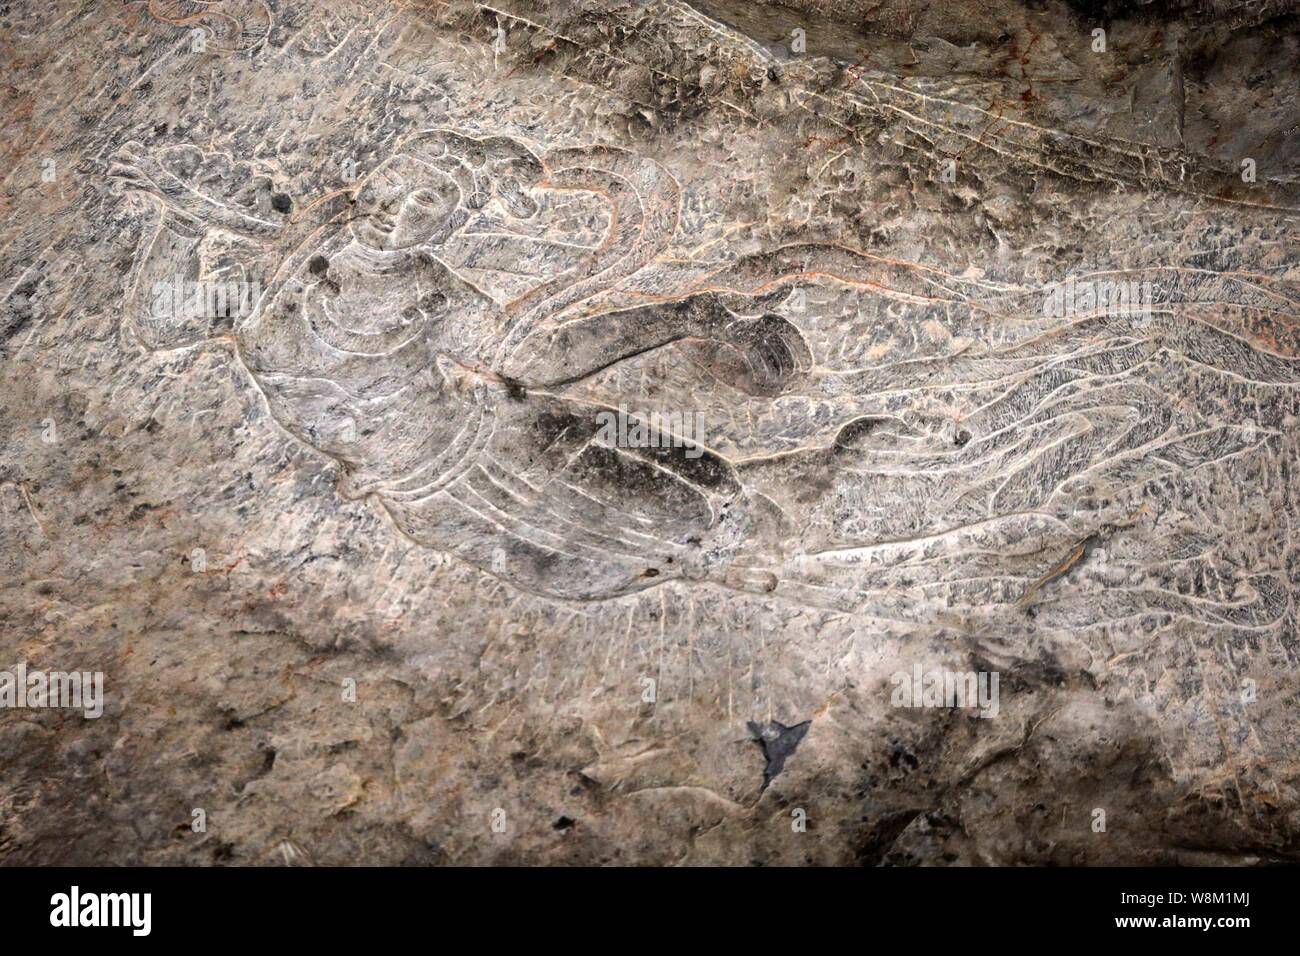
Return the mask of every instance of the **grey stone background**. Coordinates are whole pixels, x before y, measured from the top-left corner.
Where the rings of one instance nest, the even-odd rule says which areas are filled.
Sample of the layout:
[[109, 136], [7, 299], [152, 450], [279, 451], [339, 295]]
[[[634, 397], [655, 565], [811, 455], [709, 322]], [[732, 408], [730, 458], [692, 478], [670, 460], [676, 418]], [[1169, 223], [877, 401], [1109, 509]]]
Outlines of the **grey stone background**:
[[[0, 664], [105, 672], [107, 709], [98, 721], [60, 710], [0, 711], [0, 862], [31, 863], [328, 864], [378, 863], [869, 864], [1256, 863], [1297, 857], [1297, 457], [1299, 37], [1294, 3], [744, 2], [168, 2], [0, 4], [3, 221], [0, 225]], [[403, 533], [375, 501], [340, 495], [340, 467], [273, 419], [227, 328], [178, 348], [146, 348], [125, 307], [151, 217], [113, 185], [111, 156], [132, 141], [153, 152], [191, 144], [216, 165], [194, 174], [224, 185], [251, 173], [246, 201], [264, 212], [283, 193], [297, 211], [346, 186], [344, 163], [369, 173], [415, 130], [511, 137], [538, 152], [600, 143], [658, 163], [681, 188], [679, 223], [664, 251], [595, 300], [609, 310], [714, 286], [761, 300], [800, 329], [814, 358], [809, 374], [778, 396], [745, 394], [697, 342], [656, 349], [573, 384], [572, 395], [635, 408], [698, 409], [713, 447], [733, 461], [830, 444], [855, 416], [891, 418], [908, 426], [826, 455], [819, 483], [778, 498], [806, 551], [864, 545], [840, 562], [792, 561], [770, 595], [679, 579], [606, 601], [570, 602], [527, 591]], [[550, 195], [539, 223], [514, 222], [492, 202], [440, 254], [500, 303], [553, 276], [544, 243], [598, 244], [608, 212], [597, 194]], [[1159, 290], [1152, 318], [1045, 319], [1039, 306], [1047, 283], [1115, 270]], [[914, 666], [1000, 672], [1000, 715], [890, 707], [890, 674]], [[213, 233], [212, 262], [237, 256]]]

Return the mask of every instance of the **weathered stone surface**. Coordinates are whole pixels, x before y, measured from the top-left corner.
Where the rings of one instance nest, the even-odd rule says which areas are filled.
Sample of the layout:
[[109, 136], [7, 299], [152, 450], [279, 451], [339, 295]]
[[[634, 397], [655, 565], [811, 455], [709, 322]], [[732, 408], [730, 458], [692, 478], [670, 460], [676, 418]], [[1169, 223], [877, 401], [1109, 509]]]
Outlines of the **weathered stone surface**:
[[[1294, 2], [788, 2], [165, 2], [8, 4], [0, 14], [5, 170], [0, 248], [0, 669], [103, 672], [104, 716], [42, 707], [0, 708], [0, 861], [7, 863], [1251, 863], [1300, 856], [1296, 714], [1298, 462], [1300, 38]], [[998, 676], [992, 708], [900, 707], [899, 689], [929, 672]], [[245, 309], [178, 310], [177, 283], [247, 295]]]

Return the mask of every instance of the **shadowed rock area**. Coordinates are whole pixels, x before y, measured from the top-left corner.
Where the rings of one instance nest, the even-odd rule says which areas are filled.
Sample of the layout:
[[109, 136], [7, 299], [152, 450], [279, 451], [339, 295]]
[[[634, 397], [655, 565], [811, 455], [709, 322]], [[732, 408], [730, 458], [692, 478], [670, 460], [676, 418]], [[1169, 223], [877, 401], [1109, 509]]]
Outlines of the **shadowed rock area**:
[[1298, 623], [1300, 492], [1300, 6], [1290, 0], [785, 0], [474, 0], [53, 2], [0, 9], [4, 171], [0, 245], [0, 864], [1255, 865], [1300, 859]]

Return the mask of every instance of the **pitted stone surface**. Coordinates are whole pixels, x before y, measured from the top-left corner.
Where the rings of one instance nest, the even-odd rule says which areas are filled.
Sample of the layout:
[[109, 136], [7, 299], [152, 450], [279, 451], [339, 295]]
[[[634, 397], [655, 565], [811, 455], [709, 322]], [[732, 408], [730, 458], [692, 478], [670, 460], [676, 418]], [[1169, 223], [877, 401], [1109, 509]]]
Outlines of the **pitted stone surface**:
[[[152, 2], [12, 4], [0, 15], [5, 163], [0, 275], [0, 666], [104, 672], [106, 713], [0, 709], [0, 861], [12, 863], [723, 863], [727, 864], [1267, 862], [1300, 853], [1296, 752], [1300, 366], [1300, 32], [1292, 2], [813, 2]], [[915, 668], [1000, 676], [997, 712], [897, 706], [895, 676]], [[228, 290], [245, 306], [189, 315], [179, 292], [196, 286]]]

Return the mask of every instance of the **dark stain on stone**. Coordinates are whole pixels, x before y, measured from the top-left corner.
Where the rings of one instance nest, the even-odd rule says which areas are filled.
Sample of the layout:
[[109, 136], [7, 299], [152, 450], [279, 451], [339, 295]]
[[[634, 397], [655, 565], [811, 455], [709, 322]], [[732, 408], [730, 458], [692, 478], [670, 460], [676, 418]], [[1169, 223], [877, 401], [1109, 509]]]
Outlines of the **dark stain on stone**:
[[39, 282], [37, 278], [22, 283], [14, 289], [10, 297], [10, 312], [12, 317], [6, 320], [0, 320], [0, 342], [11, 338], [28, 325], [33, 316], [32, 299], [35, 295]]
[[792, 756], [810, 727], [812, 721], [805, 721], [792, 726], [786, 726], [777, 721], [770, 721], [765, 724], [750, 721], [747, 725], [754, 739], [761, 747], [767, 763], [760, 792], [764, 791], [782, 771], [787, 758]]
[[921, 809], [908, 808], [885, 813], [869, 821], [856, 836], [853, 842], [853, 855], [858, 866], [880, 866], [902, 834], [913, 821], [925, 811]]
[[660, 462], [669, 470], [677, 474], [684, 480], [698, 487], [711, 490], [724, 489], [739, 489], [733, 470], [727, 462], [711, 452], [689, 443], [698, 457], [689, 457], [687, 443], [678, 446], [634, 448], [630, 450], [646, 458]]
[[545, 411], [536, 416], [532, 424], [536, 445], [542, 454], [548, 451], [571, 429], [584, 440], [594, 431], [594, 426], [583, 420], [568, 414]]
[[22, 312], [15, 310], [14, 317], [7, 322], [0, 326], [0, 341], [4, 341], [10, 339], [27, 326], [31, 318], [31, 311], [25, 311]]
[[851, 449], [861, 440], [869, 435], [884, 419], [874, 416], [861, 416], [850, 421], [840, 428], [834, 440], [834, 446], [841, 449]]
[[289, 213], [292, 207], [292, 203], [290, 197], [286, 194], [282, 192], [274, 193], [271, 199], [272, 208], [276, 211], [285, 214]]
[[521, 401], [527, 397], [527, 391], [524, 385], [519, 381], [508, 376], [502, 375], [501, 380], [505, 387], [508, 398], [514, 401]]
[[891, 751], [888, 758], [890, 767], [903, 770], [905, 773], [919, 766], [919, 762], [916, 756], [902, 746], [895, 746]]
[[226, 862], [234, 859], [234, 844], [228, 843], [220, 843], [212, 850], [212, 857], [215, 862]]

